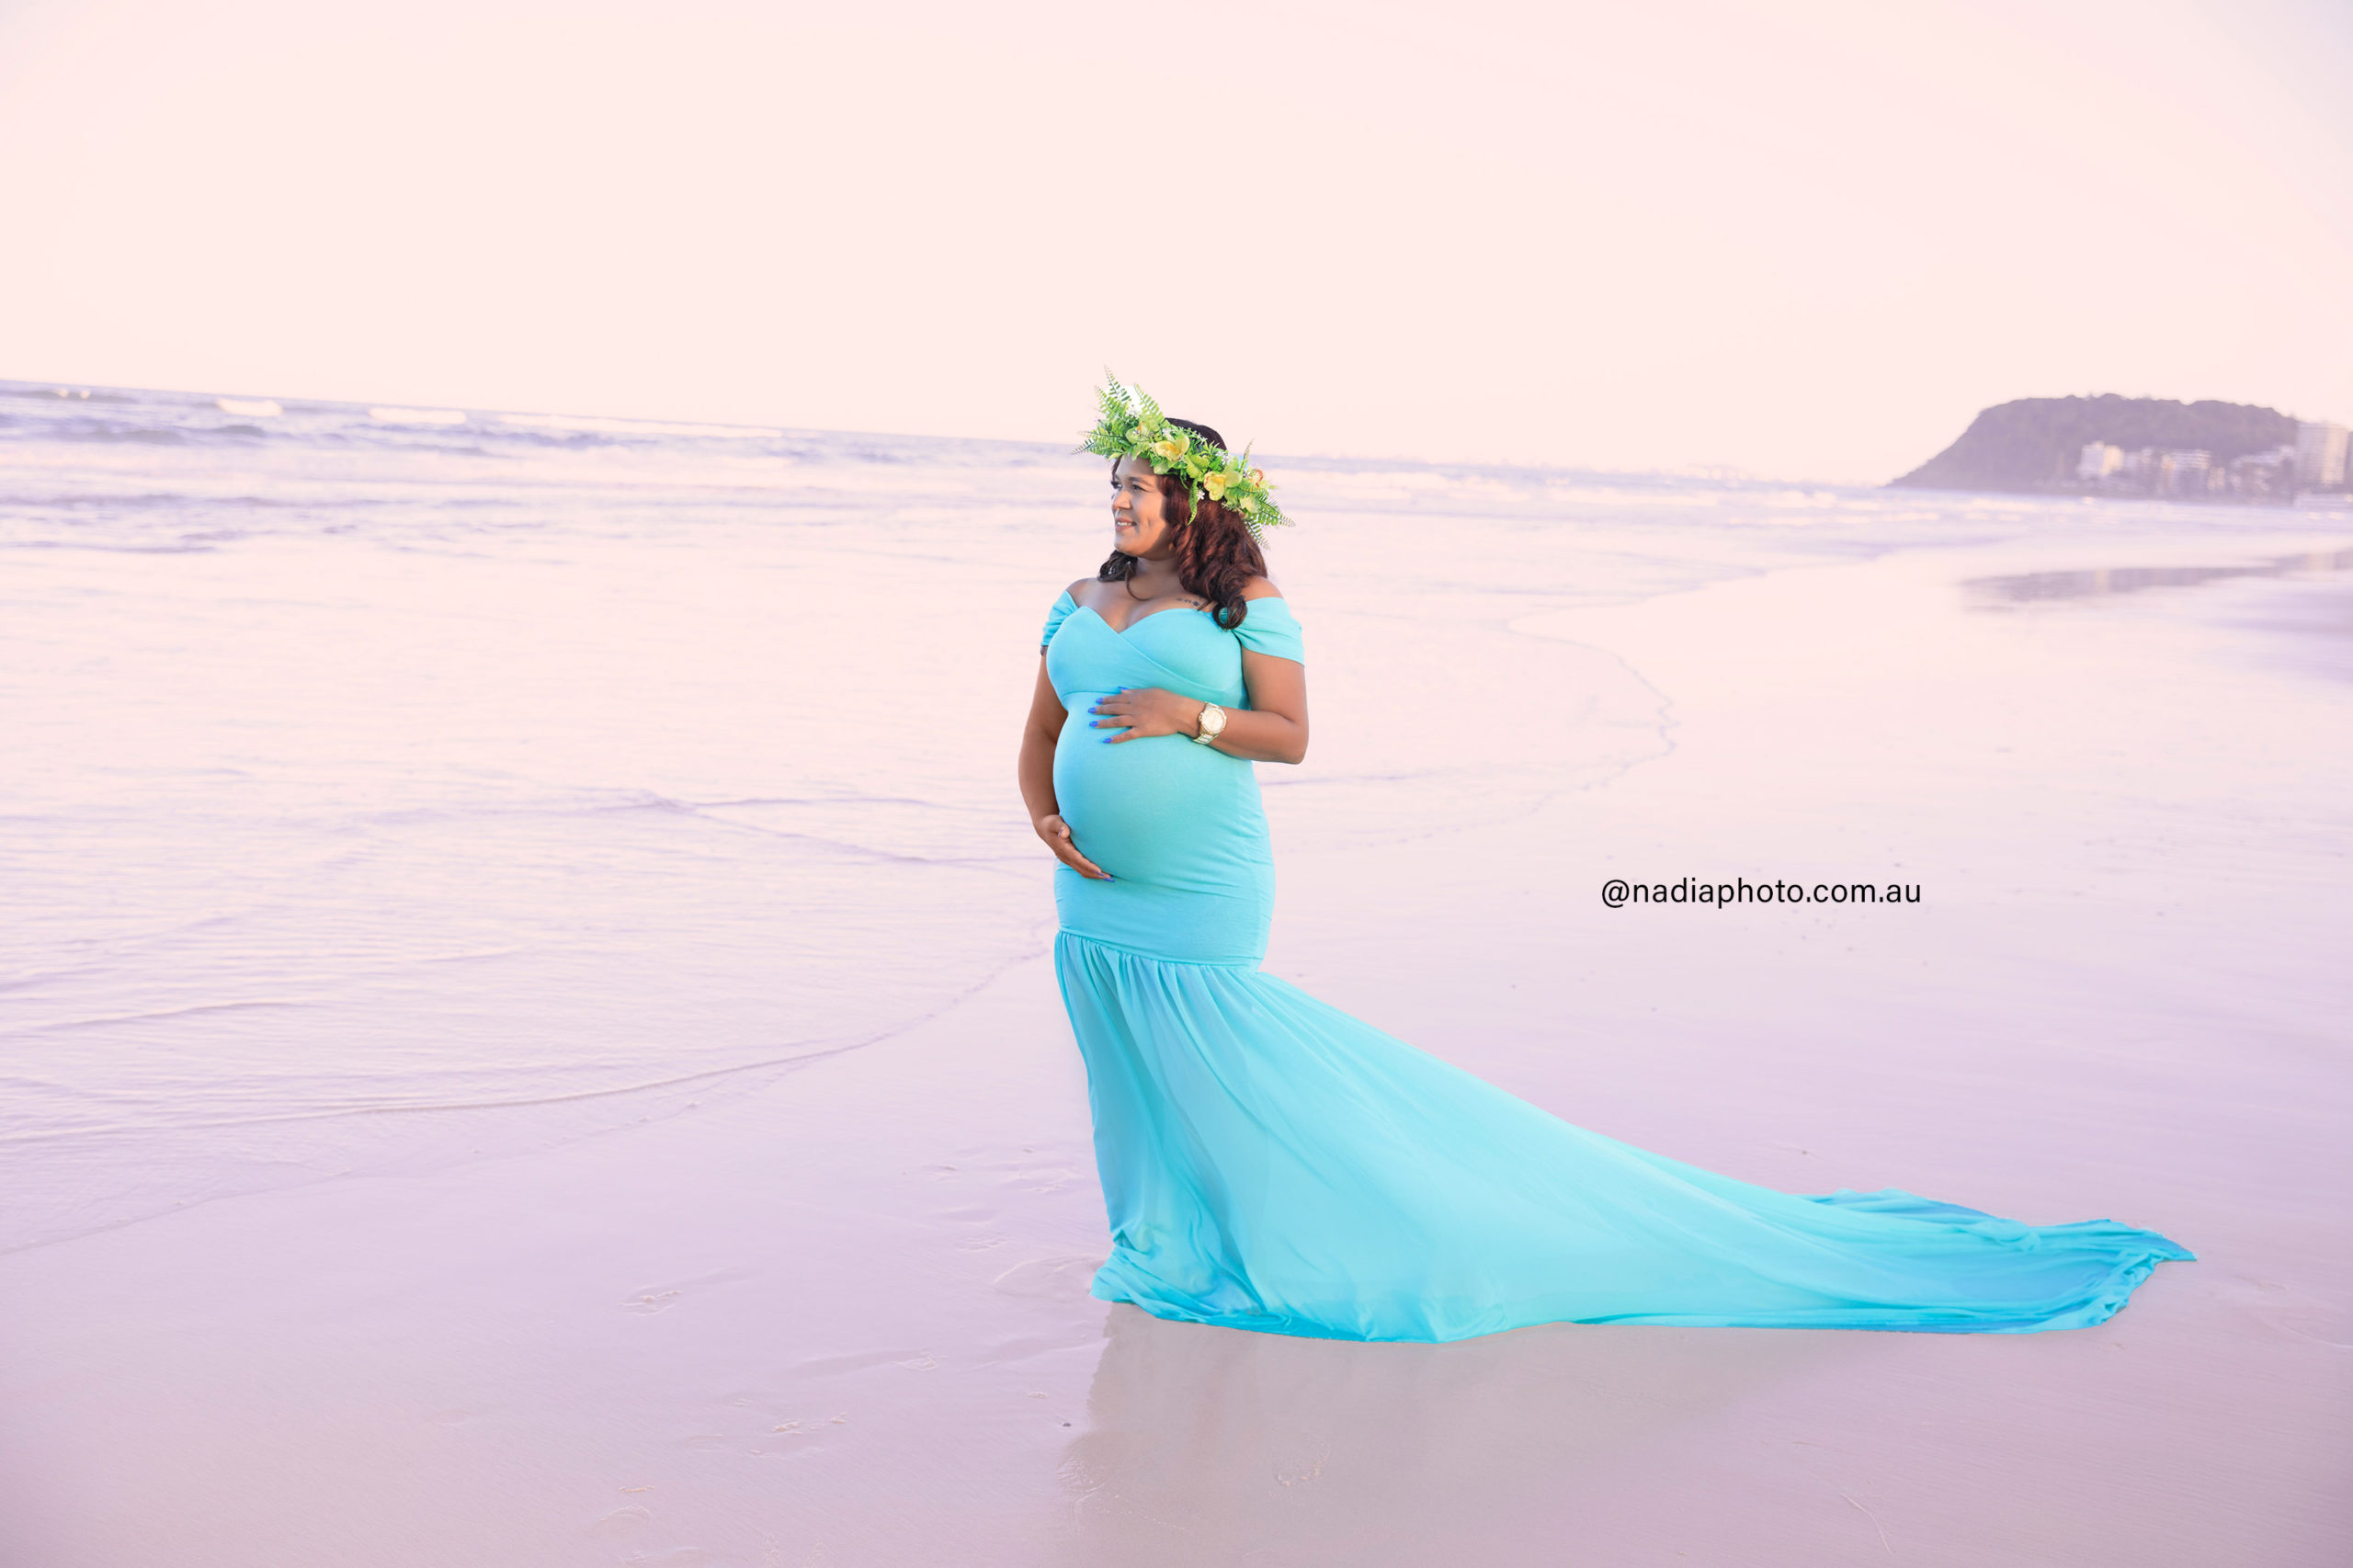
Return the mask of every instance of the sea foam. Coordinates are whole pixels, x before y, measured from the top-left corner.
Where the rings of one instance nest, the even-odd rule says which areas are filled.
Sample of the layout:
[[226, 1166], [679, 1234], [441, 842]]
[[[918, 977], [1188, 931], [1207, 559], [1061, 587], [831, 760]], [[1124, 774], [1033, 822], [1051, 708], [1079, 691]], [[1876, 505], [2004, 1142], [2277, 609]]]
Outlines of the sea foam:
[[431, 426], [456, 426], [467, 423], [467, 415], [460, 410], [423, 410], [384, 406], [373, 406], [369, 411], [370, 417], [379, 423]]

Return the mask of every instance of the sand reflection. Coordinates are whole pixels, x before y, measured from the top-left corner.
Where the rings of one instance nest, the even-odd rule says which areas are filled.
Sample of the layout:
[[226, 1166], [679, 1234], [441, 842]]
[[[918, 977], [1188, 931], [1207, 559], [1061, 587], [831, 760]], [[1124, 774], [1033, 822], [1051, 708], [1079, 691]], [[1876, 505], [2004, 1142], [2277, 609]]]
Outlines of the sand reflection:
[[1573, 1529], [1584, 1483], [1621, 1466], [1651, 1438], [1688, 1427], [1801, 1368], [1854, 1352], [1848, 1335], [1551, 1324], [1452, 1345], [1371, 1345], [1289, 1338], [1160, 1321], [1124, 1304], [1108, 1312], [1106, 1345], [1089, 1395], [1090, 1429], [1069, 1445], [1061, 1471], [1078, 1514], [1071, 1562], [1086, 1564], [1386, 1560]]
[[2116, 596], [2155, 588], [2192, 586], [2221, 580], [2255, 577], [2277, 577], [2353, 569], [2353, 549], [2279, 556], [2259, 563], [2222, 566], [2156, 566], [2046, 572], [1972, 579], [1965, 584], [1976, 608], [2005, 608], [2015, 605], [2053, 600]]

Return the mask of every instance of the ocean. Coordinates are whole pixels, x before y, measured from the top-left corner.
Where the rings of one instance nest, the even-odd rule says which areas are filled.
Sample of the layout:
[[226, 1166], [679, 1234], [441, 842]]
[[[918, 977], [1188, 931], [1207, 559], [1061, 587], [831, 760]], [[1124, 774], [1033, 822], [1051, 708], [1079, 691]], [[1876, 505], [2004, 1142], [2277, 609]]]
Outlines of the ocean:
[[[10, 1091], [0, 1111], [0, 1246], [24, 1246], [235, 1191], [579, 1135], [890, 1036], [1048, 942], [1052, 911], [1009, 769], [1045, 607], [1105, 550], [1100, 462], [1062, 446], [51, 386], [0, 382], [6, 745], [0, 747], [0, 1024]], [[1511, 631], [1538, 612], [1632, 602], [1742, 574], [2067, 532], [2277, 530], [2278, 514], [1436, 464], [1268, 458], [1299, 527], [1269, 541], [1271, 566], [1311, 629], [1318, 741], [1304, 768], [1265, 769], [1282, 847], [1381, 843], [1466, 813], [1492, 821], [1638, 765], [1665, 748], [1665, 699], [1616, 662]], [[1450, 691], [1518, 686], [1563, 723], [1495, 723]]]

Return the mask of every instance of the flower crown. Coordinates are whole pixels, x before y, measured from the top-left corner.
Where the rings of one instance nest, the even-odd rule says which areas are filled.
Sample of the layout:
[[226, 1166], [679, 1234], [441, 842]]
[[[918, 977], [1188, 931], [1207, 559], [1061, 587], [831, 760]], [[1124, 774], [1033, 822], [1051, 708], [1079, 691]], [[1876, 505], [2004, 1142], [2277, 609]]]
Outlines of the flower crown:
[[1157, 475], [1182, 474], [1196, 496], [1201, 493], [1240, 513], [1255, 540], [1262, 538], [1264, 528], [1287, 525], [1261, 470], [1249, 466], [1248, 449], [1238, 458], [1192, 431], [1170, 422], [1152, 397], [1107, 377], [1108, 386], [1098, 393], [1100, 414], [1080, 449], [1114, 459], [1147, 459]]

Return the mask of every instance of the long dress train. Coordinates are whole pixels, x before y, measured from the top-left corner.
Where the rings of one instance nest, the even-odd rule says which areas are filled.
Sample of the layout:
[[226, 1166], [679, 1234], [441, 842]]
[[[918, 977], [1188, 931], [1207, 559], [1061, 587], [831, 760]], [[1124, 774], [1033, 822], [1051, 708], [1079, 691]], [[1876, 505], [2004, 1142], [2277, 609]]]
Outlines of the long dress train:
[[1097, 696], [1155, 686], [1229, 707], [1243, 707], [1242, 650], [1302, 660], [1301, 631], [1283, 599], [1257, 598], [1232, 631], [1204, 610], [1155, 610], [1120, 631], [1064, 594], [1045, 623], [1047, 674], [1067, 710], [1053, 764], [1057, 802], [1079, 846], [1113, 881], [1057, 869], [1057, 977], [1087, 1070], [1097, 1162], [1114, 1245], [1092, 1292], [1165, 1317], [1300, 1335], [1443, 1342], [1550, 1321], [2022, 1333], [2096, 1324], [2116, 1312], [2159, 1261], [2192, 1256], [2162, 1235], [2104, 1220], [2038, 1228], [1895, 1190], [1801, 1197], [1745, 1184], [1581, 1130], [1260, 972], [1274, 891], [1270, 847], [1252, 766], [1176, 735], [1108, 744], [1086, 711]]

